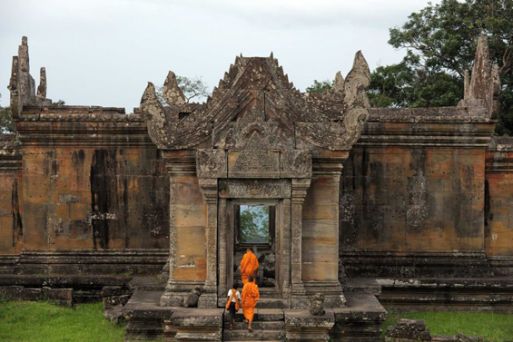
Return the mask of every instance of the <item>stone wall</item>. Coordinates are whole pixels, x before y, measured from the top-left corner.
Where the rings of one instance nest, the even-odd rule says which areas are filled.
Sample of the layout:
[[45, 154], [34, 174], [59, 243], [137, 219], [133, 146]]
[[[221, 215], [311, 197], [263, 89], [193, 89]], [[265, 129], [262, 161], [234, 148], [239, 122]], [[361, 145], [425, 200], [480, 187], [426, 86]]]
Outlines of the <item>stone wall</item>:
[[483, 214], [484, 202], [484, 167], [485, 151], [477, 149], [418, 147], [360, 147], [354, 150], [352, 156], [345, 165], [342, 207], [346, 215], [342, 219], [343, 233], [341, 237], [345, 248], [363, 249], [369, 251], [406, 252], [477, 251], [483, 250], [484, 228]]
[[486, 252], [497, 274], [509, 274], [513, 273], [513, 164], [513, 138], [495, 138], [487, 152], [486, 157], [485, 209], [484, 223], [485, 225], [485, 244]]
[[[465, 275], [473, 272], [481, 274], [487, 273], [486, 253], [491, 250], [485, 246], [485, 184], [490, 182], [485, 171], [485, 160], [491, 154], [487, 150], [494, 125], [493, 121], [478, 113], [474, 113], [468, 108], [448, 108], [408, 109], [373, 109], [363, 134], [344, 166], [341, 188], [341, 230], [340, 239], [342, 260], [348, 273], [403, 277], [443, 274], [450, 275]], [[507, 200], [500, 201], [499, 191], [505, 199], [512, 196], [512, 189], [503, 186], [500, 190], [488, 186], [489, 197], [487, 204], [499, 212], [509, 213], [513, 207]]]
[[[106, 251], [104, 263], [109, 264], [109, 254], [112, 258], [111, 272], [125, 268], [115, 259], [124, 254], [137, 264], [136, 258], [145, 258], [143, 250], [154, 256], [154, 251], [163, 251], [163, 257], [169, 248], [169, 181], [158, 151], [147, 136], [144, 120], [136, 115], [127, 115], [120, 109], [77, 107], [66, 106], [42, 109], [38, 108], [26, 108], [16, 121], [19, 142], [15, 149], [16, 155], [4, 153], [0, 157], [0, 186], [8, 191], [2, 191], [0, 197], [0, 214], [1, 230], [0, 255], [34, 252], [44, 261], [51, 255], [61, 259], [72, 258], [78, 263], [94, 258], [94, 254], [83, 254], [81, 259], [67, 253], [73, 251]], [[18, 265], [13, 273], [23, 272], [23, 268]], [[157, 256], [158, 264], [162, 264], [162, 258]], [[19, 160], [16, 166], [13, 161], [16, 156]], [[151, 266], [147, 271], [156, 271]], [[134, 257], [133, 251], [140, 251]]]
[[15, 136], [11, 134], [0, 134], [0, 228], [0, 254], [11, 254], [15, 252], [17, 242], [23, 232], [23, 226], [21, 220], [20, 210], [19, 187], [21, 160], [21, 155], [18, 153], [15, 141]]

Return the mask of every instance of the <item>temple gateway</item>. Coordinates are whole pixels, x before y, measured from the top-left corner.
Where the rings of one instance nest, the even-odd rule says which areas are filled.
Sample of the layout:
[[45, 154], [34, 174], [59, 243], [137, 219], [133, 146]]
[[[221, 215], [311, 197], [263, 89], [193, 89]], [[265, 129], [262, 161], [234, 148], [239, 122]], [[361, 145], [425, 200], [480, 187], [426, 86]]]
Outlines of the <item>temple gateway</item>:
[[[188, 103], [172, 71], [168, 74], [161, 92], [148, 82], [139, 106], [129, 115], [121, 108], [61, 105], [46, 98], [47, 71], [42, 67], [37, 91], [30, 72], [27, 40], [25, 36], [13, 61], [9, 87], [16, 132], [0, 135], [0, 262], [0, 297], [29, 299], [42, 298], [68, 303], [103, 299], [108, 312], [128, 319], [127, 340], [165, 336], [169, 341], [270, 340], [305, 341], [377, 341], [387, 308], [401, 309], [461, 307], [511, 311], [513, 300], [512, 271], [513, 249], [513, 139], [493, 137], [498, 90], [497, 68], [489, 62], [486, 38], [479, 38], [473, 70], [468, 74], [459, 106], [439, 108], [370, 108], [367, 93], [371, 75], [363, 55], [357, 51], [352, 68], [346, 76], [336, 73], [332, 89], [308, 95], [296, 89], [272, 54], [268, 57], [237, 57], [205, 103]], [[253, 249], [261, 265], [255, 277], [262, 295], [256, 310], [255, 332], [248, 334], [241, 322], [232, 330], [227, 329], [226, 294], [233, 285], [241, 288], [239, 262], [247, 248]]]

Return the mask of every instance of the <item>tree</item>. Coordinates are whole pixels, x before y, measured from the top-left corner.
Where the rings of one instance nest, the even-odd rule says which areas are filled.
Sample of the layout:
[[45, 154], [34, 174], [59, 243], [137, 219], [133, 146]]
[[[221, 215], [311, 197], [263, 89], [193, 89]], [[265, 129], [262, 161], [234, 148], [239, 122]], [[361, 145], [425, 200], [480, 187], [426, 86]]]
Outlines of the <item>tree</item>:
[[190, 102], [191, 99], [196, 98], [205, 99], [209, 95], [207, 86], [204, 83], [201, 78], [190, 78], [183, 76], [177, 76], [177, 81], [179, 86], [182, 90], [187, 102]]
[[448, 106], [455, 105], [461, 99], [463, 92], [463, 83], [455, 76], [445, 72], [427, 72], [421, 68], [415, 69], [403, 62], [389, 66], [379, 67], [371, 73], [371, 83], [369, 93], [369, 100], [374, 107], [419, 107]]
[[269, 206], [253, 205], [240, 205], [240, 242], [265, 243], [269, 241]]
[[333, 81], [326, 80], [322, 81], [320, 81], [314, 80], [314, 83], [310, 86], [306, 88], [306, 92], [311, 94], [316, 93], [320, 93], [330, 89], [333, 87]]
[[462, 2], [455, 0], [443, 0], [437, 5], [430, 4], [423, 9], [410, 15], [407, 22], [400, 28], [391, 28], [389, 43], [396, 48], [406, 48], [406, 55], [401, 63], [378, 68], [372, 74], [370, 93], [371, 103], [375, 106], [412, 106], [410, 107], [456, 105], [463, 92], [463, 77], [465, 70], [471, 70], [477, 38], [482, 32], [488, 37], [491, 56], [494, 62], [498, 64], [502, 83], [501, 110], [498, 116], [497, 133], [513, 134], [513, 20], [513, 2], [509, 0], [466, 0]]
[[[178, 84], [184, 95], [186, 102], [189, 103], [192, 99], [205, 100], [209, 95], [208, 88], [201, 78], [190, 78], [183, 76], [176, 75], [176, 79]], [[158, 87], [157, 92], [157, 96], [162, 104], [164, 104], [165, 100], [163, 97], [163, 87]]]

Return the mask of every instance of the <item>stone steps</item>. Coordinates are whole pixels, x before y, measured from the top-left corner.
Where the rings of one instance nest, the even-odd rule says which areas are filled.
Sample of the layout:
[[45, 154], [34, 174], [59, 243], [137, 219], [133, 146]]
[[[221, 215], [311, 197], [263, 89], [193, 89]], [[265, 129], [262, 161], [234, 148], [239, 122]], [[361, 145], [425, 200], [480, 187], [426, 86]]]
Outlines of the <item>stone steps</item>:
[[237, 313], [232, 331], [229, 328], [229, 313], [225, 311], [224, 318], [224, 323], [223, 340], [228, 341], [283, 341], [285, 336], [285, 330], [284, 313], [282, 309], [272, 308], [262, 308], [260, 307], [255, 310], [255, 315], [253, 325], [253, 332], [248, 332], [247, 325], [244, 321], [242, 310]]
[[[271, 321], [279, 321], [284, 322], [284, 313], [282, 309], [272, 308], [256, 308], [255, 311], [254, 322]], [[238, 322], [243, 322], [244, 319], [242, 309], [236, 314], [235, 321]], [[224, 315], [224, 321], [229, 323], [230, 317], [229, 312], [225, 310]]]
[[[285, 325], [283, 321], [266, 321], [262, 322], [254, 321], [252, 326], [256, 330], [283, 330]], [[236, 322], [235, 321], [233, 330], [247, 330], [247, 323], [246, 323], [242, 321], [240, 322]], [[229, 322], [225, 322], [224, 329], [229, 330]]]
[[223, 331], [223, 340], [226, 341], [268, 341], [272, 340], [283, 341], [285, 336], [284, 330], [261, 330], [253, 329], [253, 332], [248, 332], [246, 328], [243, 330], [227, 330]]
[[[231, 342], [256, 342], [260, 340], [258, 340], [231, 340]], [[268, 342], [281, 342], [284, 340], [268, 340]]]
[[260, 308], [274, 308], [281, 309], [285, 308], [285, 305], [283, 300], [279, 298], [263, 298], [265, 299], [260, 299], [257, 305]]

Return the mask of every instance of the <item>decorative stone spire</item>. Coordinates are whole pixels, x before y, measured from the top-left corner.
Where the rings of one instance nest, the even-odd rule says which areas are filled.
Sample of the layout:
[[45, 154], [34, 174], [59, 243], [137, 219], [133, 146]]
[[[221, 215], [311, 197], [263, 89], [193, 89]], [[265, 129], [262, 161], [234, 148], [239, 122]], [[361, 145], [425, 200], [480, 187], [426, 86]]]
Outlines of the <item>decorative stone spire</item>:
[[30, 103], [32, 98], [35, 97], [35, 82], [30, 73], [30, 69], [27, 37], [23, 35], [22, 39], [22, 43], [18, 49], [18, 62], [19, 68], [18, 75], [19, 83], [18, 85], [19, 93], [22, 97], [23, 105]]
[[47, 84], [46, 73], [46, 69], [45, 67], [41, 67], [40, 70], [40, 81], [39, 85], [37, 89], [37, 97], [43, 99], [47, 98], [46, 97]]
[[481, 34], [478, 39], [474, 61], [470, 78], [468, 76], [468, 71], [465, 71], [464, 80], [464, 99], [460, 101], [459, 106], [476, 107], [484, 107], [490, 117], [498, 110], [498, 101], [495, 100], [500, 90], [500, 82], [498, 68], [496, 65], [492, 65], [490, 58], [487, 39], [485, 35]]
[[500, 103], [499, 99], [501, 88], [501, 84], [499, 71], [499, 67], [497, 64], [493, 64], [492, 69], [492, 76], [491, 74], [493, 91], [492, 101], [493, 99], [492, 108], [492, 117], [494, 117], [500, 110]]
[[471, 97], [470, 92], [470, 75], [468, 70], [465, 70], [464, 73], [464, 98], [466, 99]]
[[159, 103], [157, 95], [155, 89], [155, 87], [152, 82], [148, 82], [147, 86], [144, 91], [140, 102], [140, 106], [141, 110], [145, 111], [145, 109], [149, 109], [149, 107], [155, 105]]
[[355, 56], [353, 66], [351, 70], [348, 74], [344, 83], [345, 95], [344, 101], [347, 108], [367, 108], [371, 106], [367, 97], [366, 91], [370, 83], [370, 71], [367, 63], [361, 51], [358, 51]]
[[47, 105], [51, 104], [51, 100], [46, 99], [46, 73], [45, 68], [41, 68], [41, 82], [38, 88], [38, 95], [36, 98], [35, 83], [33, 78], [30, 74], [29, 54], [27, 37], [23, 36], [21, 44], [18, 49], [18, 55], [13, 57], [10, 82], [8, 88], [10, 90], [11, 100], [10, 102], [12, 111], [15, 116], [20, 114], [24, 105]]
[[149, 135], [153, 142], [160, 147], [164, 147], [168, 142], [168, 137], [166, 131], [166, 116], [158, 98], [153, 83], [149, 82], [142, 96], [140, 104], [140, 110], [148, 115], [147, 122]]
[[492, 66], [489, 57], [489, 52], [487, 39], [485, 35], [480, 35], [478, 39], [473, 67], [470, 81], [469, 90], [474, 97], [484, 99], [483, 97], [486, 97], [486, 91], [490, 87], [491, 73]]
[[186, 100], [182, 90], [178, 85], [177, 79], [175, 74], [170, 70], [164, 83], [163, 90], [163, 96], [167, 103], [170, 105], [183, 106], [186, 102]]
[[335, 76], [335, 78], [333, 86], [333, 90], [336, 92], [344, 92], [345, 86], [345, 82], [343, 77], [340, 71], [338, 71]]
[[10, 107], [13, 114], [16, 115], [20, 112], [20, 104], [18, 88], [18, 79], [19, 61], [18, 56], [13, 56], [12, 60], [12, 64], [11, 75], [9, 84], [8, 88], [10, 92]]

